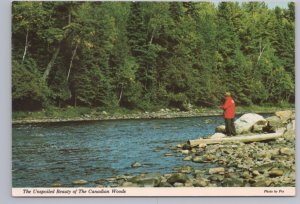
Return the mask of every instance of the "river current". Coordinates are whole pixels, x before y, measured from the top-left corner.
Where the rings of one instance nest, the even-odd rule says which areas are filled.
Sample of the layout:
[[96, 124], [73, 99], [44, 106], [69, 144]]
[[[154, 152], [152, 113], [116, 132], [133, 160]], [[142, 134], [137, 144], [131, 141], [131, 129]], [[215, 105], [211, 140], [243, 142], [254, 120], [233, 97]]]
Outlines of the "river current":
[[[194, 139], [212, 134], [217, 125], [223, 124], [223, 120], [222, 116], [179, 118], [172, 119], [122, 120], [104, 121], [82, 122], [52, 123], [17, 125], [13, 125], [12, 146], [12, 183], [13, 187], [49, 187], [54, 182], [58, 181], [62, 183], [66, 186], [71, 186], [72, 181], [79, 179], [83, 179], [89, 181], [93, 181], [120, 175], [134, 175], [142, 173], [170, 173], [175, 171], [178, 166], [189, 165], [198, 168], [205, 164], [194, 163], [190, 161], [183, 161], [184, 156], [169, 149], [190, 139]], [[133, 162], [139, 162], [143, 167], [135, 168], [130, 167]], [[95, 186], [96, 184], [89, 182], [88, 186]], [[173, 156], [165, 156], [166, 153], [171, 153]]]

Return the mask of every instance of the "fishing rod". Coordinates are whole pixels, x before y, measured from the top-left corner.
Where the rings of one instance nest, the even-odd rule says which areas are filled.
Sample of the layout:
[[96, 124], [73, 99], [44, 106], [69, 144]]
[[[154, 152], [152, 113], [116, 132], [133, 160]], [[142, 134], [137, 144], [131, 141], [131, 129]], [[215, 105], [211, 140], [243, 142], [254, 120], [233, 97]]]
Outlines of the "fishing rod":
[[217, 105], [213, 103], [207, 101], [201, 100], [198, 101], [205, 103], [209, 105], [212, 105], [214, 107], [218, 107], [219, 109], [220, 105]]

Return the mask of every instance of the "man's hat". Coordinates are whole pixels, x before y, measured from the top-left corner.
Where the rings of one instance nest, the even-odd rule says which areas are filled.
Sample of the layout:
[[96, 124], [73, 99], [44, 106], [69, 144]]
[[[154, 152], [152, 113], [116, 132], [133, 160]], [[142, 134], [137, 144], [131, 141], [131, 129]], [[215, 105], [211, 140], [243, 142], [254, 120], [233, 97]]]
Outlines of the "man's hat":
[[227, 96], [231, 96], [231, 94], [228, 90], [227, 92], [225, 92], [226, 97]]

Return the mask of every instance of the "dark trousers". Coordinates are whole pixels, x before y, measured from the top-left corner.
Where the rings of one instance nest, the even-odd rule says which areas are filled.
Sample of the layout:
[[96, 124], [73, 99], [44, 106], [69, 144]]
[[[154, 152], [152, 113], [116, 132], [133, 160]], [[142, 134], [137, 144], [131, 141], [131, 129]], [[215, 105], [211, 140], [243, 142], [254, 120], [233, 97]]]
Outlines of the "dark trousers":
[[235, 136], [236, 135], [236, 131], [234, 123], [234, 118], [232, 119], [226, 119], [225, 117], [225, 127], [226, 135], [229, 136], [233, 136], [231, 135]]

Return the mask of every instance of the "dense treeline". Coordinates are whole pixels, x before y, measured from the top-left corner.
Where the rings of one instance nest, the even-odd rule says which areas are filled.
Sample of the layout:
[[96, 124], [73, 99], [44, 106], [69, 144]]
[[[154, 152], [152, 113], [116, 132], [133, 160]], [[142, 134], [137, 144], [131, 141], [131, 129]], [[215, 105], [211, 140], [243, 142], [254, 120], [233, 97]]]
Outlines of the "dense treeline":
[[237, 3], [229, 2], [218, 4], [198, 2], [28, 2], [13, 2], [12, 50], [12, 97], [14, 110], [36, 110], [51, 106], [121, 107], [146, 110], [155, 107], [176, 107], [182, 109], [188, 104], [199, 106], [210, 106], [221, 102], [225, 89], [233, 92], [237, 103], [241, 105], [262, 104], [294, 103], [295, 65], [294, 41], [295, 37], [295, 12], [294, 3], [289, 3], [288, 9], [277, 8], [269, 9], [264, 2]]

